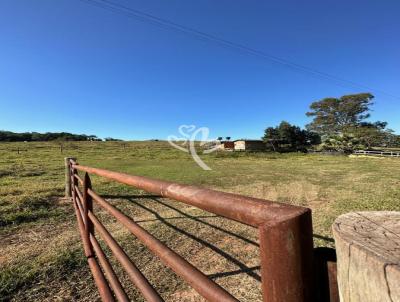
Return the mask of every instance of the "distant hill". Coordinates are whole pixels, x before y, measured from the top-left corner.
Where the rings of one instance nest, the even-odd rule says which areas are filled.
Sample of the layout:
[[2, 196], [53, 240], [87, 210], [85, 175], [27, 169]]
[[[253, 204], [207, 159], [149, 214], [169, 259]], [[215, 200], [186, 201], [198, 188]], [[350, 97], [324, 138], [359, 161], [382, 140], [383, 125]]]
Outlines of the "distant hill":
[[[103, 140], [94, 135], [76, 134], [65, 132], [45, 132], [47, 133], [30, 132], [16, 133], [9, 131], [0, 131], [0, 141], [7, 142], [12, 142], [35, 141], [101, 141]], [[109, 137], [107, 140], [111, 140]]]

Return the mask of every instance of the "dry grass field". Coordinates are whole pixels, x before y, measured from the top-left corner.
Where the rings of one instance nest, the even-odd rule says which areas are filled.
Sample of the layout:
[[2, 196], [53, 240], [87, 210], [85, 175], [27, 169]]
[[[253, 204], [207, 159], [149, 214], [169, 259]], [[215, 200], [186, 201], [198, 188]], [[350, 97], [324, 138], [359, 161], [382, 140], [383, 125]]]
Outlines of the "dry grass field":
[[[360, 158], [306, 154], [226, 153], [215, 153], [204, 156], [204, 160], [214, 170], [202, 171], [187, 154], [174, 149], [164, 142], [75, 142], [64, 144], [63, 154], [58, 143], [0, 143], [0, 301], [95, 301], [98, 296], [83, 254], [72, 205], [68, 200], [63, 199], [64, 187], [64, 156], [75, 156], [81, 164], [133, 174], [197, 185], [277, 201], [306, 206], [313, 209], [314, 237], [316, 246], [333, 246], [330, 227], [334, 219], [340, 214], [355, 210], [400, 210], [400, 158]], [[256, 301], [260, 299], [260, 282], [257, 235], [254, 229], [180, 203], [153, 196], [126, 186], [93, 177], [92, 181], [95, 189], [149, 231], [243, 301]], [[100, 209], [95, 206], [95, 211], [143, 272], [167, 301], [203, 301], [184, 282], [152, 256], [143, 245]], [[143, 301], [120, 268], [116, 265], [129, 294], [137, 301]]]

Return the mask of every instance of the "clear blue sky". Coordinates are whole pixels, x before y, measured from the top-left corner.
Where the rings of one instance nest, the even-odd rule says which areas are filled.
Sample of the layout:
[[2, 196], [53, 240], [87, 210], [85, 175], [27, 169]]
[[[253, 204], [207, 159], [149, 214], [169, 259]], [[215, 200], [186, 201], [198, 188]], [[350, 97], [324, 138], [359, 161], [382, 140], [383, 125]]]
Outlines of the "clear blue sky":
[[205, 0], [201, 1], [153, 0], [112, 0], [130, 7], [327, 73], [375, 88], [371, 90], [348, 86], [309, 75], [270, 61], [174, 31], [168, 30], [93, 6], [78, 0], [0, 0], [0, 129], [14, 131], [64, 131], [130, 139], [166, 138], [169, 134], [176, 134], [179, 124], [192, 124], [209, 127], [213, 136], [260, 138], [264, 128], [285, 120], [302, 126], [310, 120], [305, 115], [310, 102], [326, 97], [368, 91], [377, 96], [372, 116], [374, 120], [387, 120], [391, 128], [400, 133], [400, 100], [375, 91], [382, 90], [400, 97], [400, 0], [378, 1], [373, 0], [353, 1], [287, 1]]

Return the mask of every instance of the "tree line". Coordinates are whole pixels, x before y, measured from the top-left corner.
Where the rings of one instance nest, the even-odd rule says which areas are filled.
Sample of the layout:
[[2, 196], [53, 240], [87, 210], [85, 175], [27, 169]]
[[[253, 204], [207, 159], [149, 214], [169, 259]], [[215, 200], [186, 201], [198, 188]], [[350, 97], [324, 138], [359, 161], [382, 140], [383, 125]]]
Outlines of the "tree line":
[[[282, 121], [277, 127], [266, 127], [263, 139], [270, 150], [278, 152], [305, 151], [310, 149], [334, 151], [349, 153], [357, 149], [366, 149], [387, 147], [400, 148], [400, 136], [395, 134], [393, 130], [387, 128], [387, 122], [381, 121], [370, 121], [371, 113], [374, 96], [369, 93], [357, 93], [359, 94], [346, 95], [339, 98], [326, 98], [313, 102], [310, 106], [310, 111], [305, 114], [313, 120], [304, 128]], [[11, 142], [28, 141], [103, 141], [95, 135], [75, 134], [64, 132], [50, 132], [44, 133], [32, 132], [16, 133], [9, 131], [0, 131], [0, 141]], [[108, 137], [104, 141], [121, 141], [118, 139]], [[217, 139], [222, 140], [222, 136]], [[225, 138], [229, 141], [230, 137]]]
[[[7, 142], [16, 142], [47, 141], [102, 141], [102, 139], [97, 137], [96, 135], [74, 134], [66, 132], [46, 132], [48, 133], [29, 132], [17, 133], [9, 131], [0, 131], [0, 141]], [[103, 140], [107, 141], [120, 141], [119, 139], [115, 139], [110, 137], [108, 137]]]
[[266, 127], [263, 139], [271, 150], [280, 152], [299, 151], [305, 151], [311, 148], [318, 150], [336, 151], [350, 153], [357, 149], [366, 149], [387, 147], [400, 148], [400, 136], [395, 134], [393, 130], [387, 128], [387, 122], [379, 121], [372, 122], [369, 120], [371, 116], [370, 112], [374, 96], [369, 93], [360, 93], [358, 94], [346, 95], [339, 98], [327, 98], [314, 102], [310, 106], [310, 111], [305, 114], [313, 120], [303, 129], [302, 129], [283, 120], [277, 127]]

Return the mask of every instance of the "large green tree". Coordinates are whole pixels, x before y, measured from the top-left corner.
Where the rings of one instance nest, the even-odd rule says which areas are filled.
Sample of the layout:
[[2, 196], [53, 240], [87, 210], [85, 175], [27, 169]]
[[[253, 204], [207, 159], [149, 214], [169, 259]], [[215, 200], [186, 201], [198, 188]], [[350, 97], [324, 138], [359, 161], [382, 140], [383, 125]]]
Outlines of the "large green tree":
[[351, 153], [356, 149], [362, 149], [363, 145], [360, 143], [359, 139], [352, 134], [338, 134], [336, 135], [332, 135], [326, 138], [324, 142], [321, 144], [322, 150], [335, 151], [337, 151], [347, 153]]
[[387, 122], [382, 122], [378, 121], [373, 123], [368, 122], [364, 122], [350, 130], [349, 130], [360, 143], [361, 144], [368, 149], [373, 147], [377, 147], [390, 146], [391, 139], [393, 130], [387, 128]]
[[351, 129], [358, 126], [368, 118], [370, 117], [369, 110], [370, 112], [370, 107], [373, 103], [374, 96], [369, 93], [360, 93], [358, 94], [346, 95], [339, 98], [325, 98], [319, 101], [313, 102], [310, 106], [311, 111], [307, 112], [307, 116], [312, 117], [313, 121], [307, 125], [307, 129], [317, 132], [321, 135], [328, 136], [346, 133]]
[[375, 122], [366, 121], [370, 116], [370, 108], [373, 103], [374, 96], [369, 93], [360, 93], [358, 94], [346, 95], [339, 98], [327, 98], [314, 102], [310, 106], [310, 112], [306, 112], [307, 116], [312, 117], [313, 121], [307, 125], [307, 129], [312, 130], [320, 134], [324, 139], [324, 144], [321, 146], [326, 149], [332, 149], [348, 152], [353, 149], [360, 148], [385, 147], [395, 147], [400, 139], [397, 135], [393, 134], [393, 131], [386, 128], [388, 123], [379, 121]]
[[263, 139], [266, 143], [270, 145], [274, 151], [297, 151], [304, 150], [308, 147], [320, 143], [320, 138], [318, 134], [314, 132], [308, 130], [304, 130], [297, 126], [291, 124], [283, 120], [277, 127], [269, 127], [265, 129], [265, 133]]

